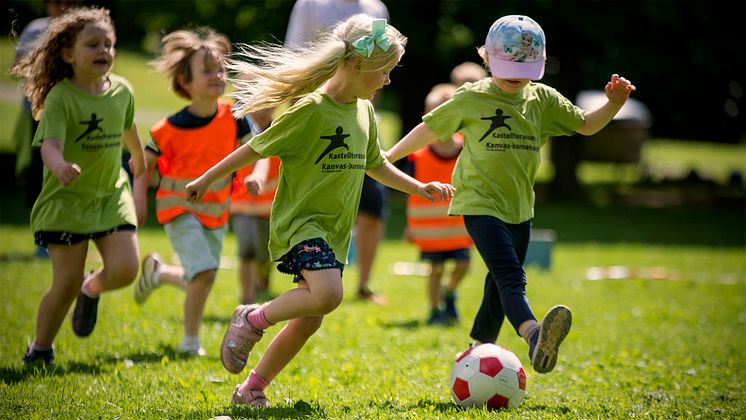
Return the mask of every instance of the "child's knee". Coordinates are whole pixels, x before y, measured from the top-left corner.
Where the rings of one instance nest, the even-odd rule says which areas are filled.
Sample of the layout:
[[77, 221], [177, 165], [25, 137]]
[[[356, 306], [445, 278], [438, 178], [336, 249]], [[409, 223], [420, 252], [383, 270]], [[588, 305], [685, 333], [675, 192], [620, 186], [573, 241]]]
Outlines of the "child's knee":
[[323, 314], [327, 314], [331, 312], [335, 309], [341, 304], [343, 296], [343, 292], [341, 288], [331, 288], [319, 292], [317, 295], [318, 311]]
[[134, 259], [129, 260], [123, 260], [113, 264], [106, 265], [106, 274], [113, 283], [120, 285], [126, 285], [133, 282], [137, 276], [139, 268], [138, 260]]

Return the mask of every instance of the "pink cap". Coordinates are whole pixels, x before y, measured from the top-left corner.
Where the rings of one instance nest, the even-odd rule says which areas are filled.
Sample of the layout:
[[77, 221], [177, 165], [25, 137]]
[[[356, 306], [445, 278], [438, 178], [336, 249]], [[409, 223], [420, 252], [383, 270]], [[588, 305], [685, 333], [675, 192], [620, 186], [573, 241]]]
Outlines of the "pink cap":
[[523, 79], [538, 80], [543, 77], [546, 57], [545, 38], [542, 28], [531, 17], [520, 15], [507, 15], [494, 22], [490, 29], [485, 42], [489, 65], [492, 75], [499, 78], [510, 79]]

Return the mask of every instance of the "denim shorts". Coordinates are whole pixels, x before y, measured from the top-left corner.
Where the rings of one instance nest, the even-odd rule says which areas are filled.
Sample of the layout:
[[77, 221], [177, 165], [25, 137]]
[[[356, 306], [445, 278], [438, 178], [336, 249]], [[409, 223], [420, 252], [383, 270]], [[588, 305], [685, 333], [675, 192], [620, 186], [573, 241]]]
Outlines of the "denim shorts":
[[301, 274], [301, 270], [309, 270], [313, 271], [338, 268], [341, 276], [345, 265], [337, 261], [333, 251], [323, 239], [319, 238], [312, 239], [303, 241], [296, 245], [286, 254], [281, 258], [277, 268], [282, 273], [295, 275], [293, 280], [295, 283], [305, 279]]
[[196, 217], [190, 214], [183, 214], [173, 219], [164, 225], [164, 229], [179, 259], [184, 271], [184, 281], [190, 281], [198, 274], [210, 270], [219, 268], [220, 258], [224, 234], [226, 230], [225, 226], [215, 229], [205, 228]]
[[89, 240], [96, 240], [119, 231], [136, 231], [136, 226], [129, 224], [124, 224], [108, 230], [100, 232], [80, 234], [62, 231], [43, 231], [35, 232], [34, 235], [35, 244], [39, 246], [47, 246], [50, 244], [70, 245]]
[[419, 257], [423, 260], [434, 262], [443, 262], [450, 259], [457, 261], [470, 261], [470, 252], [469, 248], [463, 248], [459, 249], [452, 250], [446, 251], [428, 252], [422, 251]]

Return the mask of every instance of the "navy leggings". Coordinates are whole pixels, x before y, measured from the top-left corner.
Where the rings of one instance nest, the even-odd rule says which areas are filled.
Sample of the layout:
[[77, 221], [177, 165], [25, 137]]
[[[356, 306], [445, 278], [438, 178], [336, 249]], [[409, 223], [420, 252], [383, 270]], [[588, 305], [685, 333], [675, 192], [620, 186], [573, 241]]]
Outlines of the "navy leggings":
[[486, 276], [482, 302], [474, 321], [470, 337], [483, 343], [495, 343], [505, 316], [517, 332], [520, 325], [527, 320], [536, 320], [530, 308], [526, 295], [526, 276], [523, 268], [530, 236], [531, 220], [518, 224], [509, 224], [491, 216], [464, 216], [466, 228], [489, 271]]

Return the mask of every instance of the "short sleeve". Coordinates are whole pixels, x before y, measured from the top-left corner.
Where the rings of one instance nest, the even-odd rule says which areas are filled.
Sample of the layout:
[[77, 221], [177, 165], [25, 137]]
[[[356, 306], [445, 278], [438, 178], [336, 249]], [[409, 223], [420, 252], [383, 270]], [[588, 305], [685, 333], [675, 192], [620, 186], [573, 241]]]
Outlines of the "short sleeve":
[[33, 147], [40, 147], [43, 139], [54, 139], [64, 142], [66, 135], [66, 116], [64, 102], [60, 95], [57, 94], [58, 90], [52, 90], [48, 95], [44, 103], [44, 108], [41, 119], [32, 144]]
[[439, 139], [450, 139], [452, 135], [461, 129], [463, 122], [463, 112], [464, 106], [463, 102], [466, 98], [466, 91], [457, 91], [453, 97], [434, 109], [429, 113], [422, 117], [423, 122], [434, 132], [436, 133]]
[[551, 87], [546, 87], [546, 105], [542, 117], [541, 137], [545, 137], [564, 136], [572, 134], [580, 127], [582, 126], [585, 120], [585, 111], [581, 108], [577, 107], [560, 93]]

